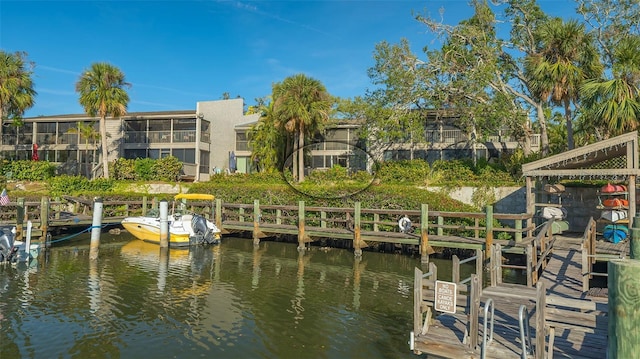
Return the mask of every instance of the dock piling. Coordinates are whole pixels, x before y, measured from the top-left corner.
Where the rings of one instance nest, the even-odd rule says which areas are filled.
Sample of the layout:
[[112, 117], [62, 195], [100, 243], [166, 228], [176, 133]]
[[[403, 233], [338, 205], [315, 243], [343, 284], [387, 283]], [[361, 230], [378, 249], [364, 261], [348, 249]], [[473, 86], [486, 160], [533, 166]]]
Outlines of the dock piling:
[[91, 232], [90, 253], [90, 259], [95, 261], [98, 257], [102, 224], [103, 204], [103, 199], [98, 197], [94, 199], [93, 212]]
[[168, 248], [169, 244], [168, 216], [168, 204], [167, 200], [162, 199], [159, 204], [160, 224], [160, 240], [159, 238], [161, 248]]
[[362, 257], [361, 229], [361, 202], [355, 202], [354, 205], [354, 239], [353, 237], [354, 253], [355, 257], [359, 258]]
[[306, 249], [305, 244], [305, 202], [303, 201], [299, 201], [298, 220], [298, 249], [299, 251], [303, 251]]

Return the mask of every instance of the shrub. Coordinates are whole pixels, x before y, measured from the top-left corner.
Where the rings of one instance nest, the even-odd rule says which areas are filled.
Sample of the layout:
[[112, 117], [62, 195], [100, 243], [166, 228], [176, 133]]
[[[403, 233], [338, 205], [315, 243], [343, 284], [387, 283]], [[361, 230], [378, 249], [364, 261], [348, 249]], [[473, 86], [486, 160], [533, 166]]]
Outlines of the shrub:
[[4, 160], [2, 163], [1, 174], [8, 179], [17, 180], [24, 180], [35, 181], [46, 180], [53, 177], [55, 175], [56, 165], [48, 161], [34, 161], [28, 160], [12, 161]]
[[379, 165], [376, 177], [386, 183], [404, 183], [423, 184], [427, 178], [431, 177], [431, 170], [429, 164], [423, 160], [403, 160], [401, 161], [390, 161], [384, 162]]

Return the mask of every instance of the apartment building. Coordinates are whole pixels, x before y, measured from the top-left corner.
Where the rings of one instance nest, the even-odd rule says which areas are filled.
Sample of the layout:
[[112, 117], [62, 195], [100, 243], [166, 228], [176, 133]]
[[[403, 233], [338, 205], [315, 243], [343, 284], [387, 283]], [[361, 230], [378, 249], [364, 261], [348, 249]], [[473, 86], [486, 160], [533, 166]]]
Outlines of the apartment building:
[[[160, 158], [173, 155], [183, 162], [183, 178], [198, 181], [207, 181], [212, 173], [232, 172], [247, 173], [255, 171], [257, 167], [252, 163], [248, 135], [250, 129], [259, 119], [259, 114], [245, 115], [243, 98], [197, 102], [195, 109], [175, 111], [141, 112], [131, 112], [121, 118], [107, 118], [108, 146], [108, 160], [113, 161], [120, 157], [132, 159], [139, 158]], [[498, 130], [485, 141], [473, 141], [470, 135], [455, 127], [455, 117], [445, 117], [435, 112], [429, 112], [425, 121], [425, 141], [378, 144], [374, 139], [362, 140], [357, 133], [363, 122], [353, 121], [337, 121], [320, 134], [309, 145], [311, 155], [307, 164], [307, 169], [325, 169], [337, 165], [354, 170], [371, 169], [372, 160], [422, 159], [431, 162], [440, 159], [469, 158], [473, 157], [490, 159], [518, 147], [519, 143], [504, 130]], [[99, 155], [98, 119], [82, 114], [25, 118], [22, 126], [16, 127], [9, 122], [3, 123], [0, 147], [0, 156], [5, 159], [23, 160], [31, 158], [36, 150], [39, 160], [46, 160], [58, 164], [58, 173], [78, 175], [88, 175], [92, 169], [101, 173]], [[91, 133], [79, 131], [79, 122], [95, 130]], [[534, 137], [534, 151], [539, 143], [539, 137]]]

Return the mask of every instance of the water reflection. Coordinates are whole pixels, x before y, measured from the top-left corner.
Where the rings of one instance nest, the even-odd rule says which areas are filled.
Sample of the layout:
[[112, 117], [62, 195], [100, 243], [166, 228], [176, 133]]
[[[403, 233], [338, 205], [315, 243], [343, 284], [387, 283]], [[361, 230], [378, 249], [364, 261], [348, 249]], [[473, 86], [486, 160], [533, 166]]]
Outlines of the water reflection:
[[137, 240], [126, 241], [101, 248], [98, 260], [89, 260], [88, 245], [53, 248], [47, 259], [30, 272], [13, 267], [0, 267], [0, 352], [3, 358], [39, 357], [96, 358], [110, 357], [133, 358], [141, 357], [292, 358], [413, 358], [406, 344], [412, 318], [412, 296], [405, 291], [405, 285], [412, 282], [413, 268], [420, 260], [398, 255], [367, 253], [358, 261], [349, 250], [335, 250], [299, 252], [295, 244], [264, 242], [255, 248], [251, 240], [226, 238], [220, 246], [162, 250], [157, 246]]

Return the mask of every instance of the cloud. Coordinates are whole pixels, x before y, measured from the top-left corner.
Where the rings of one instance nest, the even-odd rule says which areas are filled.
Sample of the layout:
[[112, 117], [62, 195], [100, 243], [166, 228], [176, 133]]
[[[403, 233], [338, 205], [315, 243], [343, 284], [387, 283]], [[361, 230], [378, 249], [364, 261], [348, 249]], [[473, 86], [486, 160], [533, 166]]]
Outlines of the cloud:
[[137, 101], [131, 101], [132, 104], [136, 104], [148, 106], [155, 106], [174, 109], [177, 107], [173, 105], [166, 103], [160, 103], [144, 101], [139, 101], [135, 100]]
[[134, 88], [138, 87], [139, 88], [147, 88], [152, 89], [180, 94], [189, 96], [202, 97], [206, 97], [209, 95], [200, 94], [202, 93], [197, 93], [189, 92], [178, 89], [160, 86], [152, 85], [137, 83], [131, 83]]
[[298, 22], [285, 18], [275, 14], [263, 11], [256, 6], [255, 5], [238, 1], [218, 1], [218, 3], [229, 4], [241, 10], [251, 12], [259, 15], [265, 17], [275, 20], [279, 22], [285, 23], [299, 27], [314, 32], [327, 36], [332, 36], [332, 34], [317, 28]]
[[43, 65], [37, 65], [36, 69], [42, 69], [42, 70], [55, 72], [73, 75], [76, 76], [80, 76], [80, 72], [64, 69]]
[[36, 91], [41, 94], [43, 93], [60, 96], [74, 96], [78, 95], [75, 92], [66, 90], [61, 90], [46, 88], [36, 88]]

